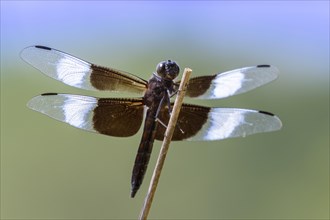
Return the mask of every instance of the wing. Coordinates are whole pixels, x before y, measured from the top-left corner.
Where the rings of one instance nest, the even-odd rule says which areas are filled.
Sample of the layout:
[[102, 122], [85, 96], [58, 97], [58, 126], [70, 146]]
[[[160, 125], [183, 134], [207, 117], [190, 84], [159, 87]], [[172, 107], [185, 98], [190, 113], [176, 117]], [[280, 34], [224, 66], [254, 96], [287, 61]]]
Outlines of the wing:
[[75, 127], [89, 131], [117, 137], [126, 137], [131, 136], [137, 133], [142, 123], [144, 107], [142, 103], [142, 99], [127, 99], [105, 98], [98, 98], [86, 96], [74, 95], [66, 94], [48, 93], [32, 98], [28, 103], [28, 107], [51, 117], [55, 119], [69, 124]]
[[22, 59], [45, 74], [53, 78], [71, 86], [84, 89], [91, 90], [125, 91], [142, 94], [146, 89], [147, 81], [128, 73], [116, 69], [103, 67], [92, 64], [70, 55], [61, 51], [43, 46], [32, 46], [24, 49], [20, 54]]
[[191, 78], [187, 87], [186, 96], [194, 98], [211, 99], [219, 99], [242, 93], [246, 92], [268, 83], [276, 79], [278, 76], [279, 71], [276, 67], [269, 65], [257, 65], [259, 66], [247, 67], [230, 71], [216, 74], [211, 76], [203, 76], [199, 77]]
[[[181, 140], [199, 140], [197, 141], [205, 140], [209, 141], [237, 137], [244, 137], [248, 135], [279, 130], [283, 126], [279, 118], [271, 113], [261, 111], [244, 109], [228, 108], [211, 108], [195, 105], [183, 104], [173, 136], [172, 140], [176, 141]], [[169, 117], [167, 108], [161, 111], [159, 115], [159, 119], [166, 124], [168, 123]], [[158, 125], [156, 136], [156, 140], [163, 140], [165, 129], [163, 125]]]

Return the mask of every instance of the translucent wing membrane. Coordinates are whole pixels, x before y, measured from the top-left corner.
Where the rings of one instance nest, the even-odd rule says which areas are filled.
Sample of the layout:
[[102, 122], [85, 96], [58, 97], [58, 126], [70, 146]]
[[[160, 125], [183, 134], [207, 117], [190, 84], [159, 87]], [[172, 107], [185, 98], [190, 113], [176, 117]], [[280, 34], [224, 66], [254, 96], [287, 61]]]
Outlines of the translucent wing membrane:
[[32, 98], [28, 103], [28, 107], [51, 117], [55, 119], [69, 124], [75, 127], [86, 130], [112, 136], [121, 137], [131, 136], [137, 133], [142, 123], [144, 107], [141, 99], [124, 99], [98, 98], [86, 96], [64, 94], [48, 93]]
[[[137, 133], [142, 123], [143, 118], [144, 106], [141, 99], [98, 98], [86, 96], [50, 93], [34, 97], [28, 103], [28, 107], [51, 117], [55, 119], [69, 124], [75, 127], [89, 131], [117, 137], [124, 137], [131, 136]], [[280, 119], [273, 114], [261, 111], [243, 109], [227, 108], [210, 108], [196, 105], [184, 104], [181, 110], [173, 137], [173, 140], [217, 140], [235, 137], [244, 137], [251, 134], [274, 131], [280, 129], [282, 125]], [[162, 122], [167, 123], [169, 119], [168, 110], [165, 108], [159, 112], [159, 118]], [[165, 127], [159, 124], [156, 134], [156, 140], [162, 140], [165, 132]]]
[[[228, 108], [211, 108], [194, 105], [184, 104], [181, 109], [175, 131], [172, 140], [218, 140], [236, 137], [244, 137], [248, 135], [279, 130], [282, 126], [280, 119], [276, 116], [270, 113], [262, 111], [244, 109]], [[156, 139], [163, 140], [163, 136], [165, 132], [165, 128], [162, 126], [158, 126]], [[160, 118], [163, 122], [167, 122], [169, 117], [167, 112], [165, 110], [161, 112]]]
[[[131, 99], [97, 98], [77, 95], [48, 93], [35, 97], [27, 104], [30, 108], [78, 128], [111, 136], [124, 137], [135, 135], [142, 124], [144, 107], [143, 99]], [[212, 108], [194, 105], [183, 104], [172, 140], [217, 140], [234, 137], [243, 137], [247, 135], [278, 130], [282, 125], [280, 119], [273, 114], [261, 111], [230, 108]], [[148, 82], [138, 77], [128, 73], [110, 68], [97, 66], [65, 53], [54, 49], [42, 46], [33, 46], [25, 48], [20, 55], [24, 60], [50, 77], [72, 86], [80, 88], [93, 90], [126, 91], [138, 93], [143, 93], [147, 88]], [[234, 70], [209, 76], [203, 76], [192, 78], [189, 82], [186, 95], [190, 97], [209, 99], [219, 99], [246, 92], [270, 82], [277, 78], [279, 70], [275, 67], [268, 65], [259, 65]], [[168, 106], [159, 111], [158, 119], [167, 125], [169, 119]], [[159, 125], [156, 132], [156, 139], [162, 140], [165, 132], [165, 126]]]
[[280, 119], [276, 116], [270, 113], [260, 111], [244, 109], [226, 108], [214, 108], [210, 110], [209, 115], [207, 122], [203, 125], [202, 129], [194, 136], [187, 140], [219, 140], [228, 138], [239, 137], [243, 137], [254, 134], [258, 133], [269, 132], [279, 130], [282, 126]]
[[147, 82], [140, 78], [131, 74], [121, 71], [115, 69], [98, 66], [87, 62], [68, 54], [55, 49], [42, 46], [32, 46], [24, 49], [21, 53], [22, 59], [45, 74], [53, 78], [71, 86], [84, 89], [91, 90], [125, 91], [138, 93], [142, 94], [146, 89]]
[[230, 71], [210, 76], [205, 76], [197, 77], [190, 79], [187, 90], [186, 96], [195, 98], [208, 99], [219, 99], [224, 98], [252, 90], [258, 87], [266, 84], [276, 79], [278, 76], [279, 71], [276, 67], [269, 65], [257, 65], [259, 66], [247, 67]]

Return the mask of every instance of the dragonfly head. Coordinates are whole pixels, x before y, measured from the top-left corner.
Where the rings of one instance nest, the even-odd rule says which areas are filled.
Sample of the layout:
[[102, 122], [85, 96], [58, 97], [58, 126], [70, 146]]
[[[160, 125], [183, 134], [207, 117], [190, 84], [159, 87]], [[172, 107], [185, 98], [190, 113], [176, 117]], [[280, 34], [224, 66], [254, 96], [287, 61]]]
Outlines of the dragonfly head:
[[169, 60], [165, 61], [163, 61], [158, 64], [156, 68], [157, 75], [158, 75], [164, 79], [173, 80], [179, 75], [180, 69], [178, 65], [175, 61]]

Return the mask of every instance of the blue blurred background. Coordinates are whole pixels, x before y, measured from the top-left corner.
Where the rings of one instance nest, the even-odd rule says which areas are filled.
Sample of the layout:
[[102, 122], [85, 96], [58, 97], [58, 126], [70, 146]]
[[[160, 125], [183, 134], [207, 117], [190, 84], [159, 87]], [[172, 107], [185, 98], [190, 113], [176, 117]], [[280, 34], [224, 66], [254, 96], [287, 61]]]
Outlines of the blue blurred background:
[[56, 92], [82, 94], [96, 96], [124, 96], [119, 94], [90, 92], [72, 88], [48, 78], [19, 59], [20, 50], [28, 46], [37, 44], [53, 47], [94, 63], [127, 71], [148, 79], [158, 62], [165, 59], [175, 59], [182, 67], [192, 67], [194, 76], [210, 74], [258, 64], [272, 64], [280, 69], [280, 78], [271, 84], [248, 93], [222, 100], [212, 101], [185, 100], [188, 102], [216, 106], [262, 109], [279, 115], [284, 126], [281, 131], [234, 139], [212, 142], [176, 142], [171, 146], [149, 218], [168, 219], [273, 218], [294, 219], [329, 219], [329, 1], [223, 1], [137, 2], [95, 1], [55, 2], [1, 1], [1, 219], [71, 218], [136, 219], [142, 205], [159, 149], [160, 143], [156, 142], [148, 171], [141, 189], [135, 199], [129, 199], [131, 171], [141, 134], [125, 139], [109, 137], [88, 133], [58, 122], [30, 110], [26, 106], [27, 101], [34, 96], [46, 92]]

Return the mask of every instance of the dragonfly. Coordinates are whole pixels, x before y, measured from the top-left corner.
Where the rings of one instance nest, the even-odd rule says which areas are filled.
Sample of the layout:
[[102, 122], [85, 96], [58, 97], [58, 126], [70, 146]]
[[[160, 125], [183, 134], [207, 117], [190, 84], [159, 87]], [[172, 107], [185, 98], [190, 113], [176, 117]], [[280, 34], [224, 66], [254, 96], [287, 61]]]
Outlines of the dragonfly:
[[[32, 98], [27, 105], [31, 109], [83, 130], [116, 137], [128, 137], [137, 134], [144, 120], [143, 131], [134, 164], [131, 180], [131, 198], [135, 196], [141, 185], [146, 172], [153, 146], [155, 140], [163, 140], [166, 127], [170, 117], [173, 104], [171, 98], [177, 93], [180, 80], [175, 80], [180, 72], [179, 64], [172, 60], [161, 61], [156, 67], [149, 80], [145, 80], [136, 75], [110, 67], [104, 67], [88, 62], [64, 52], [44, 46], [37, 45], [24, 48], [20, 54], [22, 59], [46, 75], [70, 86], [87, 90], [119, 92], [129, 92], [140, 96], [136, 98], [102, 98], [72, 94], [54, 93], [45, 93]], [[183, 103], [173, 135], [172, 141], [211, 141], [237, 137], [244, 137], [248, 135], [279, 130], [282, 126], [281, 120], [275, 114], [265, 111], [235, 108], [214, 108], [203, 106]], [[186, 97], [204, 99], [220, 99], [247, 92], [275, 80], [280, 72], [274, 65], [257, 65], [209, 75], [199, 76], [190, 79], [186, 91]]]

